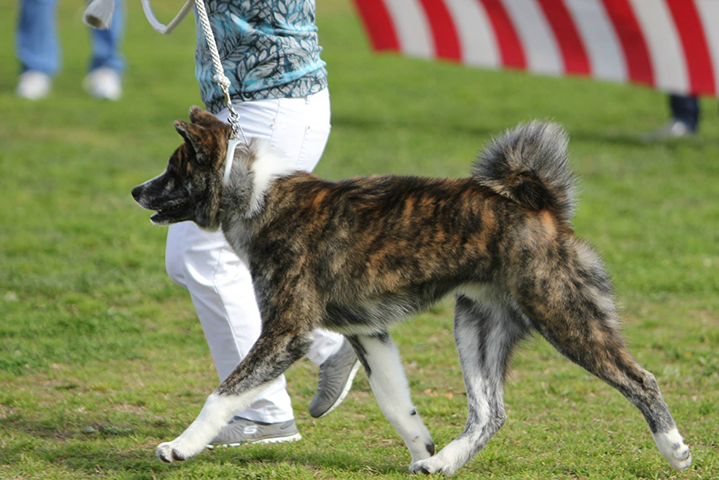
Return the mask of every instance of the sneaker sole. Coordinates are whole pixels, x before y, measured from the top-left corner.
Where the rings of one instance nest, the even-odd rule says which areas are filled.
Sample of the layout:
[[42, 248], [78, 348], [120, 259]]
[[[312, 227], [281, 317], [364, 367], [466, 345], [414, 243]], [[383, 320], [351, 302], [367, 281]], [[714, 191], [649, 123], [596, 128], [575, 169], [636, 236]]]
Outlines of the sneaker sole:
[[237, 447], [249, 444], [269, 444], [291, 442], [295, 442], [302, 439], [300, 432], [289, 436], [267, 438], [250, 441], [235, 443], [217, 444], [211, 445], [207, 445], [206, 449], [212, 450], [216, 448], [224, 448]]
[[322, 418], [326, 416], [339, 406], [347, 396], [352, 386], [353, 381], [355, 377], [361, 366], [359, 360], [356, 360], [354, 365], [346, 381], [341, 394], [334, 403], [327, 411], [315, 418]]

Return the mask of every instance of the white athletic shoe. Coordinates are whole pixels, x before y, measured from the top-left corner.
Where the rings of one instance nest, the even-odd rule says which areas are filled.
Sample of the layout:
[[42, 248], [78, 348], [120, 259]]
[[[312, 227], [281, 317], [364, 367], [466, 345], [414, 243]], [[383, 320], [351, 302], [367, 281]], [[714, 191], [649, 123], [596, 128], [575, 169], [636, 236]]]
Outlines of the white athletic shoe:
[[99, 68], [90, 72], [85, 78], [83, 82], [84, 89], [92, 96], [98, 99], [116, 101], [120, 99], [122, 95], [122, 81], [120, 75], [114, 70], [107, 68]]
[[206, 448], [211, 449], [218, 447], [235, 447], [250, 443], [272, 443], [295, 442], [302, 438], [296, 426], [294, 419], [285, 422], [273, 423], [257, 422], [239, 417], [235, 417], [222, 429]]
[[28, 70], [20, 75], [16, 90], [16, 94], [20, 97], [30, 100], [38, 100], [47, 96], [50, 92], [52, 84], [52, 80], [50, 76], [42, 72], [38, 71]]
[[697, 134], [688, 127], [690, 126], [679, 120], [673, 119], [657, 130], [644, 135], [644, 140], [648, 142], [655, 141], [664, 141], [673, 139], [688, 138], [694, 137]]

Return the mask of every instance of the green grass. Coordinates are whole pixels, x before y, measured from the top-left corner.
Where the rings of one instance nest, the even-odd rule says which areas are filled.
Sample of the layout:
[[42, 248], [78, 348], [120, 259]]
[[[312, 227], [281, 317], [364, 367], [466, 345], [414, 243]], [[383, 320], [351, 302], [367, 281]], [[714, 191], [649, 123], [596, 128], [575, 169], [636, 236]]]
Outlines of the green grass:
[[[63, 71], [49, 100], [32, 104], [14, 97], [17, 69], [12, 50], [15, 2], [1, 3], [0, 7], [0, 135], [0, 478], [239, 478], [262, 479], [406, 478], [409, 455], [378, 409], [362, 373], [342, 407], [326, 419], [312, 420], [305, 411], [316, 385], [316, 370], [307, 360], [297, 363], [287, 376], [303, 441], [292, 445], [256, 446], [204, 454], [183, 464], [164, 466], [153, 457], [156, 444], [175, 437], [193, 419], [217, 378], [188, 294], [169, 280], [163, 268], [165, 229], [149, 226], [148, 213], [135, 206], [128, 192], [135, 185], [159, 173], [180, 139], [170, 125], [200, 99], [193, 75], [194, 30], [190, 20], [169, 37], [160, 37], [146, 24], [137, 1], [131, 1], [126, 50], [130, 65], [124, 99], [118, 103], [96, 103], [80, 90], [89, 48], [78, 2], [61, 2], [59, 13], [65, 55]], [[333, 178], [379, 172], [464, 177], [477, 150], [494, 134], [521, 121], [544, 117], [564, 123], [571, 135], [572, 165], [581, 178], [580, 205], [573, 226], [600, 250], [613, 277], [629, 344], [638, 361], [657, 375], [666, 400], [693, 451], [694, 464], [688, 472], [673, 473], [657, 451], [641, 415], [615, 391], [562, 358], [540, 338], [529, 341], [515, 358], [506, 389], [508, 421], [487, 448], [458, 473], [457, 478], [542, 479], [719, 478], [719, 123], [716, 100], [703, 100], [702, 135], [691, 141], [646, 145], [640, 135], [662, 124], [667, 116], [665, 95], [641, 88], [571, 79], [532, 77], [520, 73], [480, 71], [450, 64], [371, 54], [348, 0], [318, 1], [318, 21], [330, 78], [333, 107], [333, 133], [317, 173]], [[451, 334], [451, 305], [446, 303], [393, 332], [403, 354], [414, 400], [440, 448], [460, 432], [465, 422], [466, 398]], [[169, 20], [179, 2], [156, 1], [156, 14]]]

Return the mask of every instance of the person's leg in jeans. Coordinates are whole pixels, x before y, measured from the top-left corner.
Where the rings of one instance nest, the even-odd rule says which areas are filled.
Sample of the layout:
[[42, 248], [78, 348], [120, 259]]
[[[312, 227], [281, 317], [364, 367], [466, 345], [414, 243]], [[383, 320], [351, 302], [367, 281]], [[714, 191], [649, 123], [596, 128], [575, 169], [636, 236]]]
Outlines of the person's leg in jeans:
[[669, 105], [672, 117], [664, 126], [659, 129], [644, 136], [645, 140], [650, 141], [658, 141], [690, 137], [694, 135], [698, 129], [699, 119], [699, 105], [697, 97], [685, 95], [669, 94]]
[[669, 96], [670, 108], [673, 120], [683, 123], [691, 133], [696, 133], [699, 124], [700, 114], [699, 103], [696, 96], [682, 95], [675, 95], [673, 94]]
[[125, 61], [120, 51], [121, 43], [124, 35], [125, 21], [125, 12], [123, 0], [115, 0], [115, 8], [110, 28], [105, 30], [95, 29], [90, 29], [91, 41], [91, 57], [88, 70], [91, 71], [101, 68], [107, 68], [112, 70], [121, 75], [125, 67]]
[[122, 73], [125, 67], [125, 61], [120, 51], [120, 47], [124, 32], [125, 20], [125, 12], [122, 0], [116, 0], [112, 21], [108, 30], [91, 29], [91, 58], [89, 64], [89, 72], [83, 84], [87, 92], [95, 98], [106, 100], [119, 100], [122, 94]]
[[60, 65], [60, 56], [56, 26], [56, 0], [21, 0], [16, 35], [16, 53], [23, 72], [30, 70], [41, 72], [49, 76], [55, 75]]
[[[208, 232], [201, 230], [193, 223], [186, 222], [169, 227], [166, 254], [167, 269], [171, 277], [189, 290], [201, 322], [221, 381], [239, 364], [259, 336], [261, 321], [253, 290], [249, 271], [230, 248], [221, 232]], [[282, 99], [247, 102], [236, 105], [247, 138], [260, 137], [269, 140], [273, 148], [285, 154], [287, 160], [299, 169], [310, 170], [318, 163], [329, 134], [329, 97], [326, 90], [305, 99]], [[277, 423], [294, 419], [290, 398], [286, 392], [284, 377], [281, 382], [268, 390], [247, 410], [237, 415], [256, 422]], [[317, 330], [313, 346], [308, 356], [314, 363], [321, 364], [341, 347], [343, 338], [338, 334]], [[227, 110], [217, 116], [226, 122]]]
[[60, 68], [60, 55], [56, 27], [56, 0], [21, 0], [16, 33], [16, 54], [20, 64], [21, 71], [16, 91], [18, 96], [32, 100], [38, 100], [47, 96], [50, 92], [52, 84], [52, 78]]

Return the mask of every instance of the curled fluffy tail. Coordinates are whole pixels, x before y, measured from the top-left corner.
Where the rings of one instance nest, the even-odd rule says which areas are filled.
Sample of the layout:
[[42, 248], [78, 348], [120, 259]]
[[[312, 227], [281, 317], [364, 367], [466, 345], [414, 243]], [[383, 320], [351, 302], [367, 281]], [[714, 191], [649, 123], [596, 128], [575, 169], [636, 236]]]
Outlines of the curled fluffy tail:
[[573, 176], [568, 167], [567, 143], [568, 137], [564, 129], [557, 124], [534, 121], [506, 132], [501, 136], [495, 139], [481, 152], [472, 172], [482, 185], [526, 208], [537, 211], [547, 209], [552, 211], [558, 218], [569, 221], [573, 215], [574, 203], [574, 183]]

